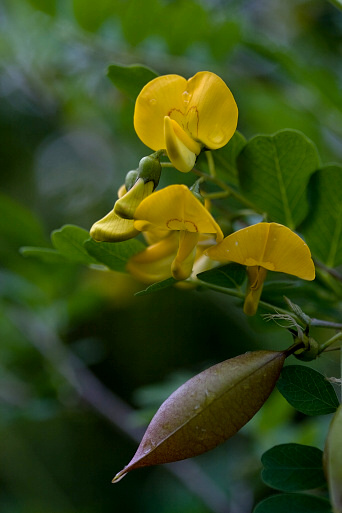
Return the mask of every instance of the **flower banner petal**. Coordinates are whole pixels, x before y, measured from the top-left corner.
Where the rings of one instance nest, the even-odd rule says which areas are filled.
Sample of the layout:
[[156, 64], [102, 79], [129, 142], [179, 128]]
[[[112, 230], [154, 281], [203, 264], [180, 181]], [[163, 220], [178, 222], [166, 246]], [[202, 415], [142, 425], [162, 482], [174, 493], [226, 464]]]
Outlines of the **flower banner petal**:
[[139, 229], [149, 223], [162, 229], [175, 230], [186, 230], [191, 232], [206, 233], [215, 233], [218, 241], [223, 240], [223, 235], [221, 229], [212, 216], [185, 185], [172, 185], [154, 193], [145, 199], [137, 208], [134, 216], [136, 220], [135, 226]]
[[207, 250], [207, 255], [216, 260], [223, 262], [233, 261], [248, 266], [261, 266], [269, 270], [291, 274], [307, 280], [313, 280], [315, 277], [315, 270], [310, 251], [308, 247], [302, 239], [294, 232], [285, 226], [275, 223], [259, 223], [237, 231], [230, 235], [223, 240], [221, 244], [212, 247]]
[[[193, 137], [200, 141], [209, 149], [218, 149], [225, 145], [231, 138], [236, 130], [238, 117], [238, 109], [234, 98], [230, 90], [222, 79], [213, 73], [204, 71], [198, 73], [188, 81], [187, 91], [190, 97], [188, 118], [189, 116], [188, 128]], [[194, 115], [195, 111], [198, 115]]]
[[137, 134], [143, 143], [155, 151], [165, 148], [164, 135], [164, 117], [169, 116], [172, 110], [182, 110], [183, 106], [182, 99], [182, 93], [185, 91], [187, 82], [186, 79], [178, 75], [164, 75], [156, 78], [144, 86], [136, 100], [134, 116], [134, 127]]

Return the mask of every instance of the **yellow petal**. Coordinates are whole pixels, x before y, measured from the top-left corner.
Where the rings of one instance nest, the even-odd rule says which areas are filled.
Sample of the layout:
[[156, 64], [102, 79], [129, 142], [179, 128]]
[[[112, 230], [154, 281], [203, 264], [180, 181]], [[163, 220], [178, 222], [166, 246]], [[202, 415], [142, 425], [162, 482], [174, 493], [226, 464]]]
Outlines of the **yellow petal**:
[[263, 287], [263, 284], [267, 274], [267, 270], [262, 267], [257, 266], [247, 267], [248, 279], [248, 287], [246, 291], [246, 295], [243, 310], [246, 315], [251, 316], [256, 314], [259, 302]]
[[136, 220], [135, 227], [142, 231], [147, 229], [151, 226], [169, 230], [185, 230], [190, 232], [205, 233], [214, 233], [218, 242], [224, 238], [221, 229], [214, 219], [201, 203], [191, 192], [185, 185], [171, 185], [147, 197], [137, 208], [134, 216]]
[[127, 192], [125, 184], [123, 184], [123, 186], [122, 184], [118, 190], [117, 194], [119, 199], [124, 196]]
[[143, 231], [143, 235], [148, 245], [152, 245], [158, 242], [171, 234], [169, 230], [164, 230], [154, 226], [150, 225], [149, 226], [150, 230], [145, 230]]
[[182, 172], [189, 172], [194, 166], [197, 156], [200, 152], [201, 146], [190, 138], [181, 128], [176, 121], [165, 115], [164, 122], [164, 131], [165, 145], [169, 159], [175, 168]]
[[137, 207], [141, 202], [144, 199], [152, 193], [154, 186], [154, 182], [150, 181], [145, 184], [143, 178], [139, 178], [132, 188], [125, 194], [116, 201], [114, 208], [114, 212], [120, 217], [127, 219], [133, 219], [134, 213]]
[[185, 280], [191, 275], [194, 262], [196, 254], [196, 246], [199, 239], [199, 233], [195, 233], [186, 231], [181, 231], [179, 234], [179, 248], [176, 256], [172, 264], [171, 268], [172, 272], [172, 276], [177, 280]]
[[136, 236], [139, 232], [134, 226], [134, 220], [124, 219], [118, 216], [112, 209], [105, 217], [95, 223], [91, 228], [90, 235], [95, 241], [114, 242], [118, 242], [127, 240]]
[[181, 111], [183, 108], [182, 93], [185, 91], [187, 83], [186, 79], [178, 75], [167, 75], [158, 77], [146, 84], [138, 96], [135, 104], [134, 119], [134, 127], [138, 136], [144, 144], [156, 151], [160, 149], [165, 149], [164, 130], [164, 116], [170, 116], [172, 111]]
[[204, 71], [198, 73], [187, 82], [187, 91], [189, 99], [189, 104], [186, 116], [187, 120], [186, 126], [193, 138], [204, 144], [204, 146], [210, 149], [217, 149], [223, 147], [231, 138], [236, 130], [238, 117], [238, 109], [234, 98], [230, 90], [222, 79], [213, 73]]
[[[197, 142], [189, 135], [187, 133], [175, 120], [170, 118], [169, 116], [165, 116], [164, 121], [164, 131], [166, 123], [168, 126], [168, 130], [171, 130], [171, 127], [175, 135], [189, 150], [199, 156], [201, 149], [201, 144]], [[166, 136], [165, 139], [166, 141]]]
[[225, 238], [222, 243], [212, 247], [207, 250], [206, 254], [215, 260], [222, 262], [233, 261], [248, 266], [261, 266], [269, 270], [291, 274], [303, 279], [312, 280], [315, 278], [315, 270], [310, 251], [308, 247], [298, 235], [288, 228], [282, 225], [275, 223], [259, 223], [238, 231]]
[[178, 247], [178, 233], [169, 233], [170, 235], [157, 243], [147, 248], [143, 251], [131, 257], [126, 266], [127, 271], [140, 281], [144, 283], [152, 283], [166, 279], [171, 277], [171, 264], [175, 257]]
[[[216, 149], [225, 145], [233, 135], [236, 129], [238, 116], [238, 110], [233, 95], [222, 79], [213, 73], [204, 71], [198, 73], [188, 80], [178, 75], [167, 75], [159, 77], [146, 84], [136, 100], [134, 116], [134, 127], [139, 138], [149, 147], [155, 150], [166, 149], [164, 134], [164, 117], [167, 116], [174, 120], [191, 139], [200, 143], [210, 149]], [[189, 150], [188, 145], [183, 142]]]

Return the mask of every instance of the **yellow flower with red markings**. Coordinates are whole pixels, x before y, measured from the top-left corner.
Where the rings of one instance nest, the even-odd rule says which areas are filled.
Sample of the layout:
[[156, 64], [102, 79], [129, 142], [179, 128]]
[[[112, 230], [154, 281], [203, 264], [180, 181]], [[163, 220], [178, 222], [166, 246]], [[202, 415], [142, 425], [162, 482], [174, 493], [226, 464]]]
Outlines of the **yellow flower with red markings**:
[[244, 305], [244, 310], [247, 315], [254, 315], [257, 309], [264, 281], [268, 270], [290, 274], [305, 280], [315, 280], [315, 269], [308, 246], [298, 235], [288, 228], [280, 224], [274, 223], [259, 223], [237, 231], [228, 236], [219, 244], [208, 249], [206, 253], [209, 257], [222, 263], [235, 262], [246, 266], [249, 282]]
[[[196, 246], [202, 234], [214, 234], [216, 241], [220, 241], [224, 238], [221, 229], [209, 212], [185, 185], [171, 185], [145, 198], [136, 209], [134, 216], [135, 220], [134, 225], [135, 229], [145, 232], [156, 232], [169, 235], [132, 258], [128, 265], [128, 271], [135, 264], [154, 265], [162, 260], [170, 267], [172, 276], [177, 280], [184, 280], [190, 276], [196, 255]], [[165, 266], [162, 274], [165, 276]]]
[[170, 160], [176, 169], [183, 172], [189, 172], [193, 167], [197, 157], [203, 148], [212, 150], [220, 148], [227, 144], [236, 130], [238, 115], [237, 105], [231, 92], [223, 80], [214, 73], [205, 71], [198, 73], [188, 80], [178, 75], [168, 75], [157, 77], [144, 86], [136, 100], [134, 116], [134, 126], [138, 136], [144, 144], [155, 150], [165, 149]]

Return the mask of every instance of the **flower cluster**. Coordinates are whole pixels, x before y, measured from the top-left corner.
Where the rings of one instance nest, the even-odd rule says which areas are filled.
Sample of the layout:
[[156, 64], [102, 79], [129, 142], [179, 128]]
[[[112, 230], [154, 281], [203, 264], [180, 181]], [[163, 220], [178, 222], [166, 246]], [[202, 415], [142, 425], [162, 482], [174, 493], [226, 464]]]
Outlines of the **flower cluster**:
[[146, 84], [135, 101], [134, 124], [137, 136], [156, 153], [141, 159], [138, 169], [128, 172], [124, 186], [120, 188], [117, 200], [112, 211], [92, 226], [90, 233], [95, 241], [117, 242], [127, 240], [142, 232], [148, 245], [146, 249], [132, 257], [127, 264], [127, 270], [141, 282], [152, 283], [172, 277], [176, 280], [184, 280], [220, 263], [236, 262], [246, 266], [248, 280], [243, 311], [248, 315], [255, 315], [267, 271], [277, 271], [291, 274], [306, 280], [313, 280], [316, 275], [309, 248], [299, 236], [288, 228], [279, 224], [262, 222], [242, 229], [224, 237], [221, 229], [209, 210], [209, 206], [198, 193], [181, 184], [171, 185], [156, 192], [162, 166], [160, 159], [162, 155], [167, 155], [173, 167], [182, 172], [188, 172], [193, 169], [198, 155], [203, 151], [216, 150], [226, 145], [234, 134], [237, 125], [238, 111], [233, 95], [221, 78], [210, 72], [200, 72], [188, 80], [178, 75], [169, 75], [158, 77]]

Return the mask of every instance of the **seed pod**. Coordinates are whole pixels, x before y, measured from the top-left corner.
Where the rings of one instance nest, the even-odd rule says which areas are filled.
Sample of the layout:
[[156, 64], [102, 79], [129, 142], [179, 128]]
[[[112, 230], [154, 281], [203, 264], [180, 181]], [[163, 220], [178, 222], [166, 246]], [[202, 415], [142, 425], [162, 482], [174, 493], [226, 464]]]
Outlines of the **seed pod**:
[[128, 472], [136, 468], [176, 461], [195, 456], [210, 450], [232, 436], [251, 419], [264, 403], [273, 389], [280, 374], [287, 352], [255, 351], [225, 361], [213, 366], [192, 378], [175, 391], [161, 406], [150, 423], [134, 457], [126, 467], [115, 476], [112, 482], [116, 482]]
[[330, 425], [329, 431], [325, 446], [324, 453], [323, 463], [328, 482], [330, 499], [332, 504], [333, 512], [336, 513], [342, 513], [342, 405], [340, 405], [335, 414]]

